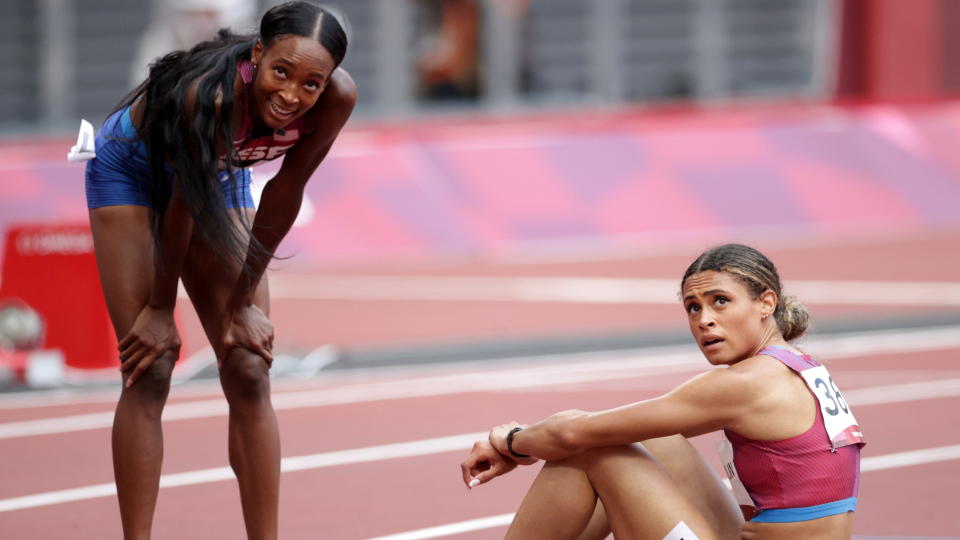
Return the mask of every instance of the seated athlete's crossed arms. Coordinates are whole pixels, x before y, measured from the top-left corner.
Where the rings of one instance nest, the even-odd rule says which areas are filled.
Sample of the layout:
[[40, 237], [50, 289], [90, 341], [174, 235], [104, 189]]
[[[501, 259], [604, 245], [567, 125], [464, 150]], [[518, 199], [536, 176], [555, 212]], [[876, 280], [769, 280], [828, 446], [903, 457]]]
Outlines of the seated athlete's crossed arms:
[[[779, 276], [773, 264], [757, 250], [735, 243], [707, 250], [690, 265], [681, 281], [681, 298], [694, 339], [710, 365], [723, 366], [694, 377], [664, 395], [603, 412], [564, 411], [531, 425], [505, 424], [492, 428], [487, 440], [477, 441], [461, 467], [464, 481], [471, 488], [524, 465], [545, 461], [506, 534], [507, 539], [602, 539], [612, 532], [617, 539], [695, 540], [738, 538], [751, 539], [850, 539], [857, 501], [863, 436], [853, 414], [826, 368], [788, 343], [805, 332], [809, 319], [806, 308], [792, 297], [782, 295]], [[720, 457], [733, 489], [727, 489], [686, 438], [722, 430]]]

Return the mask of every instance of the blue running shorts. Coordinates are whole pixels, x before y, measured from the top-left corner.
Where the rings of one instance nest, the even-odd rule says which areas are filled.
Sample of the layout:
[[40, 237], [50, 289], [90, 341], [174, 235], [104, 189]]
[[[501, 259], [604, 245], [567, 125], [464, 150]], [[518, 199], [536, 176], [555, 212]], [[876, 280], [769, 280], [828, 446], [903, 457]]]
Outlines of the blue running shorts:
[[[136, 140], [137, 135], [130, 118], [130, 107], [124, 107], [107, 118], [95, 138], [96, 157], [86, 163], [85, 190], [89, 209], [115, 205], [134, 205], [151, 207], [146, 182], [150, 170], [146, 145], [140, 140]], [[254, 208], [250, 187], [251, 178], [249, 169], [236, 169], [232, 179], [226, 179], [226, 172], [221, 172], [221, 185], [228, 208], [236, 208], [235, 199], [244, 208]]]

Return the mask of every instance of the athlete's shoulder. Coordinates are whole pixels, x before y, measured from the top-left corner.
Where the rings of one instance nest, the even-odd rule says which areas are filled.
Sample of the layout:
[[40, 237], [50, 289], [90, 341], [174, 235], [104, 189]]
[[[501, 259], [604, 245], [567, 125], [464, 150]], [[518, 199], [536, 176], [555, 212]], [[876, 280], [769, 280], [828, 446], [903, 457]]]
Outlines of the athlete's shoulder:
[[314, 119], [318, 121], [322, 121], [330, 116], [344, 113], [348, 115], [353, 109], [357, 101], [357, 86], [350, 74], [342, 68], [337, 68], [331, 76], [328, 84], [320, 98], [310, 112], [308, 119]]
[[718, 390], [730, 395], [739, 396], [739, 399], [752, 400], [765, 398], [773, 386], [771, 383], [781, 377], [790, 374], [790, 370], [776, 359], [762, 354], [757, 354], [744, 359], [725, 368], [715, 369], [708, 372], [710, 384], [717, 386]]
[[306, 133], [311, 134], [317, 133], [321, 139], [326, 141], [338, 133], [352, 113], [357, 101], [357, 86], [348, 72], [342, 68], [337, 68], [331, 76], [330, 82], [317, 102], [303, 118], [303, 124]]
[[351, 105], [355, 104], [357, 97], [357, 86], [351, 75], [343, 67], [338, 67], [331, 76], [331, 79], [327, 89], [328, 92], [332, 91], [339, 102], [345, 102]]
[[748, 403], [761, 396], [764, 386], [764, 375], [762, 370], [752, 369], [747, 369], [742, 365], [742, 361], [732, 366], [716, 368], [701, 374], [689, 380], [678, 388], [685, 395], [694, 396], [696, 400], [701, 400], [707, 404], [722, 404], [731, 405]]

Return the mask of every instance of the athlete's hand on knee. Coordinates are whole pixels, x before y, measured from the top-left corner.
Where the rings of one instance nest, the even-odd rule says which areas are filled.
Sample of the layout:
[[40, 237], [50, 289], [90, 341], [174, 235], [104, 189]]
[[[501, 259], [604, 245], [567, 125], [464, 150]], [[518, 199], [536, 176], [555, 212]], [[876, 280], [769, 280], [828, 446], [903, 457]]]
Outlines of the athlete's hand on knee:
[[501, 454], [492, 446], [488, 440], [480, 440], [475, 442], [469, 456], [461, 465], [463, 480], [468, 489], [487, 482], [498, 476], [505, 474], [517, 467], [517, 462]]
[[269, 366], [273, 363], [272, 349], [274, 336], [274, 328], [264, 312], [257, 305], [249, 305], [232, 312], [226, 325], [222, 345], [222, 358], [226, 358], [229, 351], [235, 347], [242, 347], [262, 356]]
[[118, 347], [121, 364], [120, 369], [122, 373], [130, 372], [124, 384], [128, 387], [132, 386], [157, 358], [168, 351], [172, 351], [176, 358], [180, 355], [181, 341], [175, 323], [172, 309], [158, 309], [147, 305], [140, 312], [132, 327], [124, 338], [119, 342]]

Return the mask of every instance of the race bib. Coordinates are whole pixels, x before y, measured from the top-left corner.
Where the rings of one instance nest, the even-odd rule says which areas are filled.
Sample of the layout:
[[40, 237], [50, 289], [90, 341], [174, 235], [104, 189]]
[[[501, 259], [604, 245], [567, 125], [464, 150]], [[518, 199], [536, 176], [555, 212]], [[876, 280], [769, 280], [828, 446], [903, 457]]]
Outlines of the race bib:
[[684, 521], [680, 521], [662, 540], [699, 540], [699, 537], [688, 527]]
[[721, 438], [717, 445], [717, 450], [721, 463], [729, 481], [734, 495], [739, 506], [757, 507], [756, 506], [738, 475], [734, 462], [733, 446], [722, 431]]
[[806, 369], [799, 372], [807, 385], [817, 398], [821, 410], [825, 428], [833, 449], [854, 444], [862, 444], [865, 440], [852, 411], [824, 365]]

